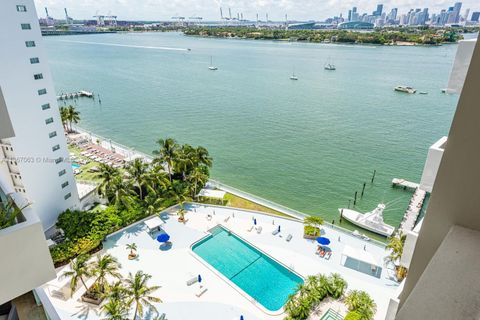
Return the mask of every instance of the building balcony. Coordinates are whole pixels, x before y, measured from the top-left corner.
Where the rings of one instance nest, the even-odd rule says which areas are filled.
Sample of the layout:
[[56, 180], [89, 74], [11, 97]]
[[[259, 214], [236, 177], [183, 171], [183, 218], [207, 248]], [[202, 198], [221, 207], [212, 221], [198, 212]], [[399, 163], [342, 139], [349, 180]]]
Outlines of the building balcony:
[[[17, 219], [16, 224], [0, 230], [0, 237], [1, 259], [4, 262], [1, 264], [0, 281], [1, 285], [0, 296], [0, 305], [9, 301], [25, 293], [30, 291], [55, 277], [55, 271], [47, 245], [43, 231], [41, 222], [31, 209], [28, 207], [22, 210], [22, 216]], [[16, 203], [21, 205], [25, 201], [21, 195], [17, 194], [10, 194]]]

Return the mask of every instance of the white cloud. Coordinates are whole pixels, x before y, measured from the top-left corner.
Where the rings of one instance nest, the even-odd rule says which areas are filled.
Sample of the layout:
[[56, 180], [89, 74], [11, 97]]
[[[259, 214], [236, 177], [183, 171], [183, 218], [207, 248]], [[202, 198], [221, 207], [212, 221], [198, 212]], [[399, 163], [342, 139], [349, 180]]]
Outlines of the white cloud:
[[[426, 7], [430, 8], [430, 12], [437, 12], [453, 5], [454, 0], [425, 0], [420, 6], [418, 0], [386, 0], [382, 1], [360, 0], [234, 0], [35, 0], [39, 16], [45, 16], [44, 7], [48, 7], [51, 16], [60, 19], [64, 17], [63, 8], [67, 7], [70, 17], [81, 19], [91, 19], [96, 14], [110, 14], [117, 15], [120, 20], [165, 20], [177, 15], [189, 17], [193, 15], [201, 16], [205, 19], [219, 20], [219, 8], [222, 7], [224, 14], [228, 15], [228, 8], [232, 9], [232, 17], [242, 12], [245, 18], [254, 19], [257, 12], [263, 19], [267, 11], [271, 20], [283, 20], [286, 12], [291, 19], [305, 20], [309, 19], [322, 20], [330, 16], [342, 13], [345, 16], [351, 7], [356, 6], [360, 12], [371, 13], [375, 8], [377, 3], [383, 3], [386, 11], [398, 6], [400, 12], [405, 12], [411, 8]], [[469, 7], [474, 11], [480, 11], [480, 2], [476, 0], [464, 0], [462, 11]]]

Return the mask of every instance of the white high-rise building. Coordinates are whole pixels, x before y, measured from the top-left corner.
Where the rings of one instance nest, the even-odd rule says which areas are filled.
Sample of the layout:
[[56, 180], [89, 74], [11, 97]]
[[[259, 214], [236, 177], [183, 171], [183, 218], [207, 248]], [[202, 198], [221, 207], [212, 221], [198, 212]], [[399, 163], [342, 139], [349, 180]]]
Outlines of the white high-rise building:
[[0, 131], [9, 128], [10, 134], [0, 138], [0, 187], [4, 193], [15, 193], [28, 201], [31, 209], [40, 220], [45, 231], [54, 225], [59, 214], [69, 208], [78, 207], [79, 198], [71, 164], [68, 159], [69, 155], [57, 103], [55, 92], [33, 0], [1, 0], [0, 5], [0, 41], [1, 45], [0, 56]]

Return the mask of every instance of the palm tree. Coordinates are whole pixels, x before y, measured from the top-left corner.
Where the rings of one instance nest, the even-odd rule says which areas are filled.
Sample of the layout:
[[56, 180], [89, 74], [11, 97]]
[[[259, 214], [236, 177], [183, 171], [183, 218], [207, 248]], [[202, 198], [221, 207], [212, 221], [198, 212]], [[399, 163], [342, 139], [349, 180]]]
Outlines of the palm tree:
[[88, 292], [88, 288], [84, 281], [84, 277], [88, 277], [92, 275], [91, 274], [89, 267], [87, 264], [88, 256], [85, 254], [81, 254], [75, 259], [70, 262], [70, 271], [66, 271], [62, 273], [61, 277], [71, 277], [70, 283], [70, 287], [72, 295], [76, 288], [79, 280], [83, 285]]
[[74, 106], [70, 105], [66, 107], [67, 109], [67, 119], [70, 125], [70, 131], [72, 131], [72, 122], [76, 124], [80, 121], [80, 112], [78, 112]]
[[133, 193], [131, 186], [128, 181], [126, 181], [119, 176], [115, 176], [111, 182], [110, 186], [107, 190], [107, 196], [110, 202], [114, 204], [118, 208], [130, 208], [133, 202], [134, 202]]
[[193, 184], [192, 193], [192, 198], [196, 196], [197, 194], [197, 189], [199, 185], [203, 186], [207, 182], [209, 177], [208, 176], [200, 167], [195, 167], [188, 177], [187, 180], [191, 183]]
[[176, 141], [172, 138], [168, 138], [166, 139], [160, 139], [156, 142], [159, 146], [159, 150], [154, 150], [152, 153], [157, 156], [155, 162], [162, 164], [164, 163], [167, 165], [167, 169], [170, 181], [172, 181], [172, 173], [175, 162], [177, 158], [178, 145]]
[[350, 311], [356, 311], [362, 315], [362, 320], [368, 320], [372, 319], [376, 311], [376, 304], [366, 292], [357, 290], [351, 290], [345, 298], [345, 303]]
[[390, 237], [387, 245], [386, 248], [391, 250], [391, 252], [388, 258], [388, 259], [396, 265], [396, 263], [400, 260], [403, 253], [403, 250], [406, 239], [406, 234], [403, 234], [402, 231], [398, 231], [393, 237]]
[[145, 197], [144, 202], [146, 212], [147, 216], [149, 216], [158, 213], [163, 207], [164, 198], [160, 196], [157, 192], [152, 191]]
[[11, 196], [7, 196], [7, 200], [4, 204], [0, 201], [0, 230], [14, 225], [24, 209], [31, 204], [27, 204], [22, 207], [18, 207], [15, 202]]
[[127, 319], [129, 310], [128, 307], [125, 302], [119, 299], [109, 299], [107, 303], [104, 304], [101, 308], [103, 312], [104, 312], [106, 316], [103, 320], [123, 320]]
[[139, 195], [141, 200], [143, 200], [143, 188], [148, 181], [149, 177], [148, 172], [148, 164], [144, 163], [141, 159], [137, 158], [132, 162], [129, 165], [126, 169], [133, 183], [139, 190]]
[[315, 216], [309, 216], [304, 218], [304, 224], [307, 225], [315, 227], [320, 228], [320, 227], [324, 222], [324, 221], [321, 217]]
[[101, 181], [97, 188], [99, 193], [100, 194], [106, 196], [108, 191], [111, 187], [112, 182], [114, 178], [120, 176], [120, 171], [117, 169], [103, 163], [99, 163], [99, 171], [96, 175], [96, 177], [100, 179]]
[[67, 127], [68, 121], [68, 112], [66, 107], [62, 106], [61, 108], [60, 106], [60, 114], [62, 123], [64, 130], [64, 131], [68, 131], [68, 125]]
[[328, 294], [335, 299], [337, 299], [343, 295], [347, 287], [347, 282], [337, 273], [332, 273], [328, 278], [328, 284], [327, 286]]
[[209, 168], [211, 167], [213, 163], [213, 159], [211, 158], [207, 149], [201, 146], [200, 146], [196, 148], [196, 159], [198, 164], [205, 166]]
[[137, 271], [136, 275], [129, 273], [129, 277], [125, 280], [126, 286], [127, 303], [128, 307], [135, 303], [135, 308], [133, 320], [136, 320], [138, 314], [141, 318], [143, 315], [143, 308], [147, 306], [157, 312], [156, 307], [151, 303], [156, 302], [162, 302], [161, 299], [150, 295], [161, 287], [157, 286], [148, 286], [147, 282], [151, 277], [151, 275], [146, 274], [141, 271]]
[[132, 244], [128, 244], [127, 243], [126, 248], [130, 250], [130, 255], [134, 256], [132, 255], [134, 255], [134, 251], [138, 250], [137, 249], [137, 247], [136, 243], [130, 243]]
[[187, 175], [187, 174], [194, 166], [196, 159], [195, 149], [191, 146], [187, 144], [185, 144], [180, 147], [177, 151], [177, 157], [175, 165], [175, 171], [183, 173], [182, 174], [182, 178], [185, 182]]
[[107, 280], [107, 276], [113, 277], [119, 279], [121, 278], [121, 274], [118, 271], [121, 266], [116, 258], [109, 254], [104, 255], [102, 256], [97, 254], [97, 260], [92, 263], [91, 268], [91, 274], [97, 276], [96, 282], [99, 286], [100, 292], [104, 293], [106, 288], [108, 285]]
[[183, 205], [185, 201], [191, 200], [188, 188], [186, 186], [184, 183], [178, 181], [174, 181], [172, 184], [170, 192], [171, 197], [175, 200], [175, 202], [179, 203], [180, 208], [179, 213], [182, 221], [184, 218], [185, 211]]

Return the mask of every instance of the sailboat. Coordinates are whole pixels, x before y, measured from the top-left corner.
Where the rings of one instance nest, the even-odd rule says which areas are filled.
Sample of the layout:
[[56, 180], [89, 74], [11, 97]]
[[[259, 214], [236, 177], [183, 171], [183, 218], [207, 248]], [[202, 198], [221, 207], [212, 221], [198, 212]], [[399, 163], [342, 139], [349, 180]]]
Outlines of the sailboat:
[[329, 60], [326, 64], [325, 62], [324, 69], [327, 70], [336, 70], [336, 69], [335, 65], [331, 62], [330, 57]]
[[298, 80], [298, 77], [295, 75], [294, 71], [290, 77], [290, 80]]
[[214, 70], [212, 71], [219, 69], [215, 66], [213, 66], [213, 58], [211, 55], [210, 59], [210, 63], [209, 70]]
[[386, 207], [384, 203], [380, 203], [375, 209], [369, 212], [365, 213], [361, 213], [354, 210], [349, 209], [345, 208], [340, 208], [339, 210], [341, 213], [341, 217], [351, 222], [352, 223], [365, 229], [384, 236], [389, 237], [394, 233], [396, 227], [386, 224], [383, 220], [383, 212]]

